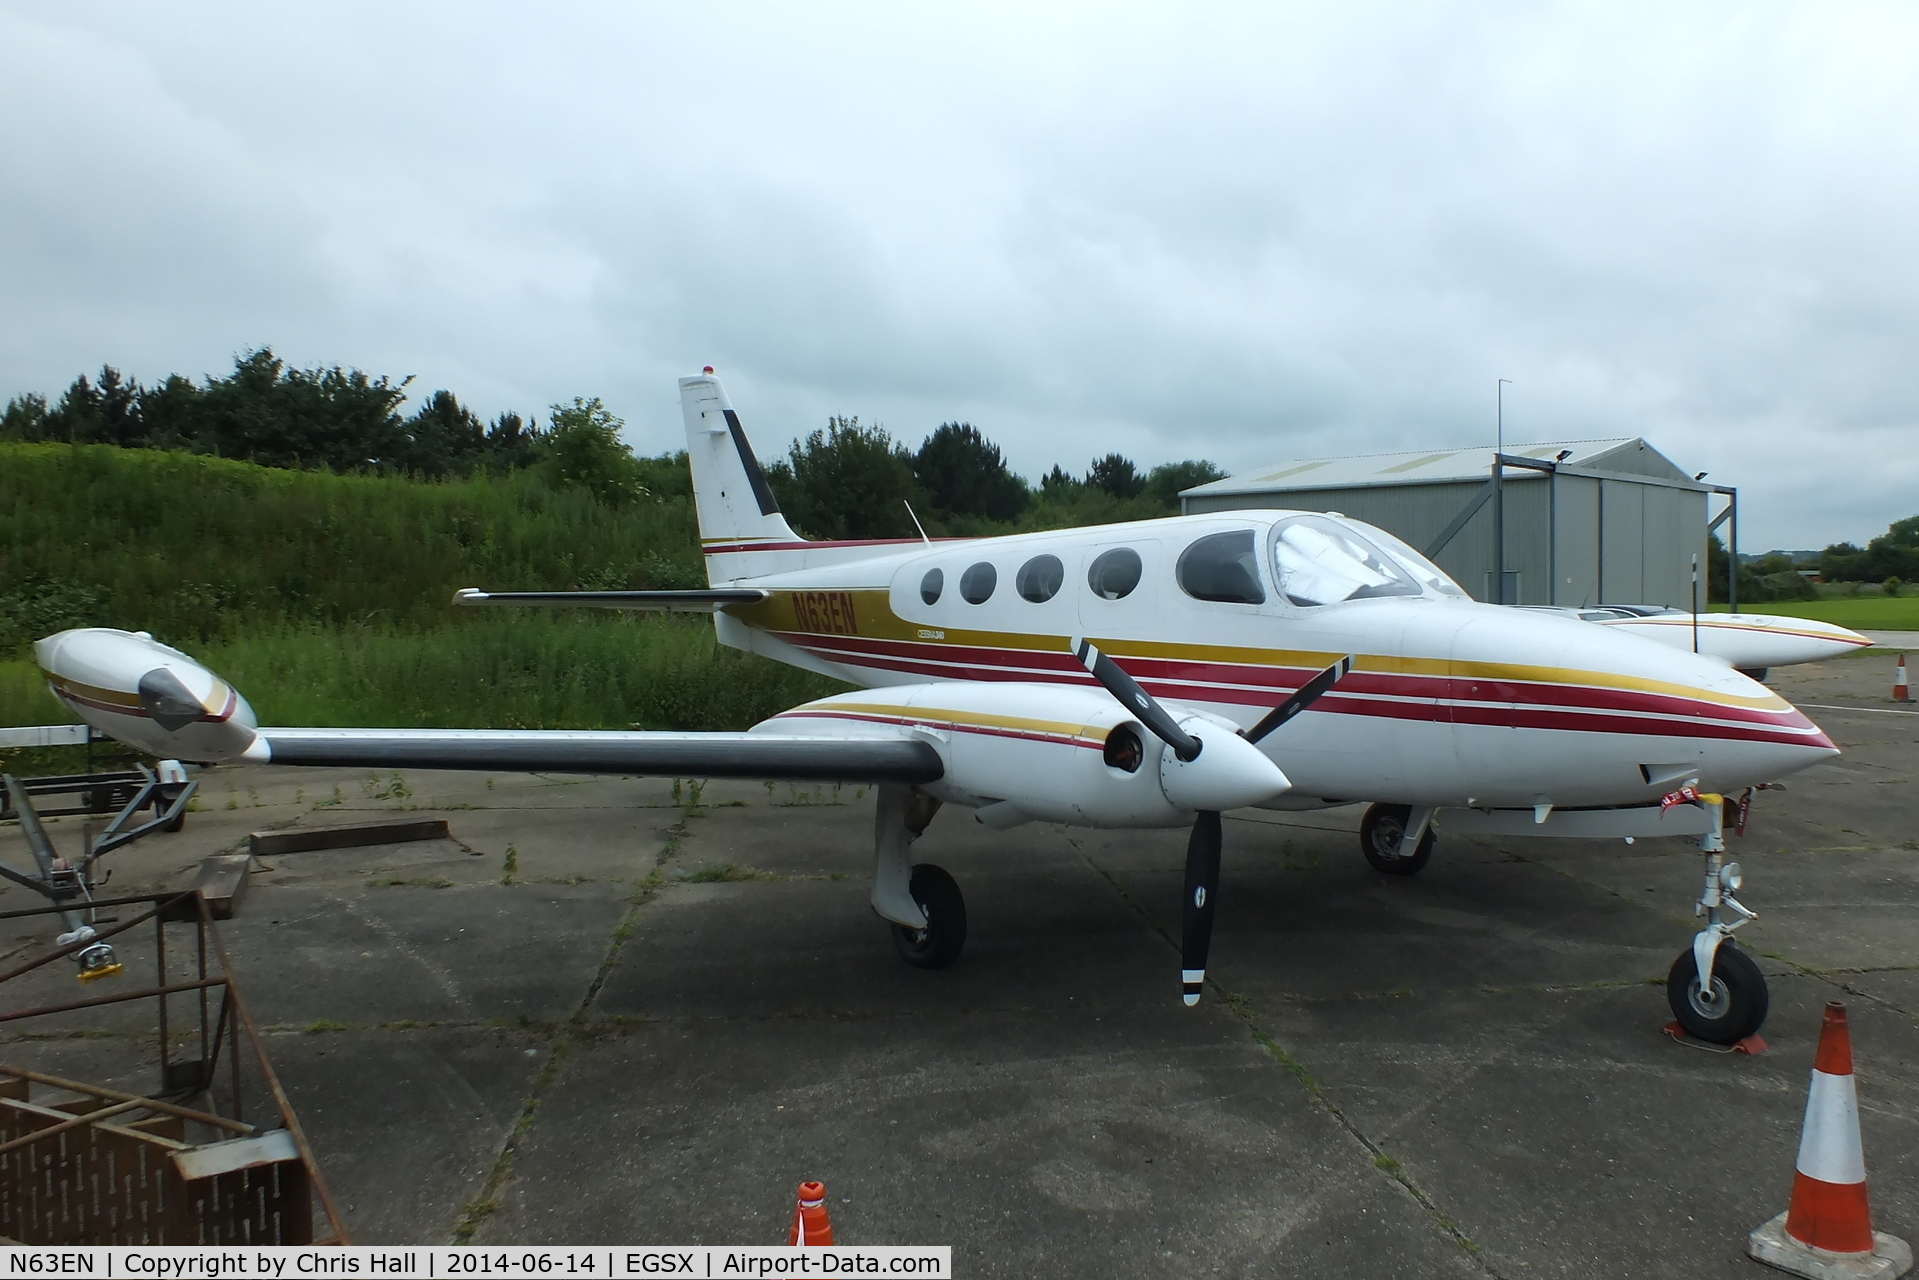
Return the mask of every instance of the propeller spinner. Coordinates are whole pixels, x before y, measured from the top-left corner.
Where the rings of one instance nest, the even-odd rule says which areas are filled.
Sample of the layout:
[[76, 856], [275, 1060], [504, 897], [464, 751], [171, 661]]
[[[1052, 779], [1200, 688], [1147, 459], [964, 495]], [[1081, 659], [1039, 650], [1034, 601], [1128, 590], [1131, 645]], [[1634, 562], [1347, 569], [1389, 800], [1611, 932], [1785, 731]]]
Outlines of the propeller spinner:
[[[1243, 793], [1257, 771], [1251, 756], [1284, 781], [1267, 756], [1252, 747], [1303, 711], [1351, 671], [1353, 658], [1350, 654], [1312, 677], [1243, 735], [1227, 736], [1195, 717], [1182, 724], [1109, 657], [1084, 638], [1071, 641], [1077, 659], [1101, 685], [1171, 749], [1173, 758], [1162, 770], [1162, 782], [1175, 803], [1191, 803], [1196, 812], [1186, 858], [1181, 938], [1183, 1000], [1189, 1007], [1198, 1003], [1203, 986], [1215, 910], [1223, 837], [1220, 809], [1234, 806], [1232, 798]], [[1215, 743], [1211, 755], [1206, 755], [1209, 738]]]

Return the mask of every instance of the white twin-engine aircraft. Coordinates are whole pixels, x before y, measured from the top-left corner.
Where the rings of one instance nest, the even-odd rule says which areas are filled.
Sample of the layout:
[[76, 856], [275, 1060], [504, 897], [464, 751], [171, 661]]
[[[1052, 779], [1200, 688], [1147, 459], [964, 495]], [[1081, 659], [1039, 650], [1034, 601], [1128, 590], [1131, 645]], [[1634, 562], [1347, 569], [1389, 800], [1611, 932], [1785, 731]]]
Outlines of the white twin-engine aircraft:
[[1052, 532], [938, 541], [810, 542], [789, 528], [712, 369], [679, 382], [710, 590], [457, 594], [460, 603], [712, 611], [722, 642], [863, 686], [783, 712], [743, 733], [609, 732], [258, 728], [242, 696], [193, 660], [142, 635], [89, 628], [39, 641], [36, 655], [57, 695], [97, 729], [165, 759], [306, 765], [544, 771], [865, 782], [879, 788], [872, 901], [908, 962], [939, 969], [958, 957], [967, 931], [962, 893], [944, 869], [914, 861], [909, 848], [942, 804], [965, 807], [996, 829], [1034, 820], [1100, 827], [1191, 827], [1183, 898], [1183, 999], [1195, 1004], [1202, 989], [1220, 871], [1223, 810], [1308, 809], [1371, 801], [1360, 830], [1364, 855], [1384, 873], [1413, 874], [1430, 858], [1436, 830], [1552, 836], [1690, 836], [1706, 852], [1705, 926], [1674, 965], [1668, 989], [1676, 1015], [1694, 1034], [1727, 1044], [1758, 1030], [1768, 998], [1759, 968], [1726, 938], [1752, 915], [1734, 899], [1739, 869], [1722, 858], [1724, 800], [1780, 777], [1837, 754], [1822, 731], [1783, 699], [1721, 662], [1568, 617], [1476, 603], [1426, 559], [1386, 532], [1335, 515], [1276, 511], [1221, 513]]

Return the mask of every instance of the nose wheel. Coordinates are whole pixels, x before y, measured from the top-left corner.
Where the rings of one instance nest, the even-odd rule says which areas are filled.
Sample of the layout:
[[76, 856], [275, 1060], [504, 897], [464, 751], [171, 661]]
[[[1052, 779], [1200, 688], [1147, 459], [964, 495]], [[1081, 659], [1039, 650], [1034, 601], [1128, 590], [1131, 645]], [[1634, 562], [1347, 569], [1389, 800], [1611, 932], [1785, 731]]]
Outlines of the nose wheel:
[[1677, 957], [1668, 975], [1668, 1000], [1674, 1016], [1690, 1036], [1715, 1044], [1732, 1044], [1759, 1031], [1769, 1011], [1769, 990], [1759, 966], [1735, 944], [1724, 942], [1717, 948], [1709, 983], [1702, 986], [1694, 953], [1690, 948]]

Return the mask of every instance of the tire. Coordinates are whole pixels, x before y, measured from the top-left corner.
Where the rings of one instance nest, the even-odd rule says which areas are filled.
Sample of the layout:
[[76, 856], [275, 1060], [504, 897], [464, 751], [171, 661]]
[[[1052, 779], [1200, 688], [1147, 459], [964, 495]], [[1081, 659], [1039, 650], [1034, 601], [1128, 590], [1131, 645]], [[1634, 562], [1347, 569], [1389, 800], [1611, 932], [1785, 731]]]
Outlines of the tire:
[[920, 864], [913, 868], [909, 892], [926, 916], [929, 923], [924, 930], [893, 924], [891, 930], [896, 950], [910, 964], [927, 969], [943, 969], [958, 960], [966, 940], [967, 922], [964, 901], [957, 883], [944, 869], [932, 864]]
[[1423, 869], [1429, 860], [1436, 842], [1436, 833], [1430, 822], [1413, 855], [1402, 857], [1398, 850], [1410, 815], [1410, 806], [1375, 804], [1370, 806], [1363, 817], [1360, 832], [1360, 843], [1367, 861], [1378, 871], [1389, 875], [1411, 876]]
[[1689, 947], [1676, 958], [1668, 977], [1668, 998], [1672, 1013], [1689, 1035], [1708, 1042], [1729, 1045], [1759, 1031], [1769, 1011], [1769, 991], [1763, 974], [1753, 960], [1730, 941], [1721, 943], [1714, 960], [1711, 998], [1702, 998], [1698, 989], [1698, 973], [1693, 950]]

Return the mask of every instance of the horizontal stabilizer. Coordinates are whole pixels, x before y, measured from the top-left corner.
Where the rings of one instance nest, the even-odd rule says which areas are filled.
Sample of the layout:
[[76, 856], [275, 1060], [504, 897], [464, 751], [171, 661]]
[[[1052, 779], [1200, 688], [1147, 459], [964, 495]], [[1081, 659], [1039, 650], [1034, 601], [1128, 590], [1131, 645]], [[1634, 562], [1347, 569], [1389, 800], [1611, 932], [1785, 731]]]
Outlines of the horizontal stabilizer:
[[763, 590], [746, 588], [675, 590], [518, 592], [485, 592], [467, 587], [456, 592], [452, 603], [459, 605], [504, 605], [607, 608], [627, 610], [711, 613], [728, 605], [756, 603], [767, 598], [769, 593]]
[[284, 765], [478, 770], [831, 782], [920, 784], [940, 779], [945, 772], [939, 753], [926, 741], [902, 738], [802, 737], [768, 734], [529, 730], [428, 730], [263, 728], [248, 759]]

